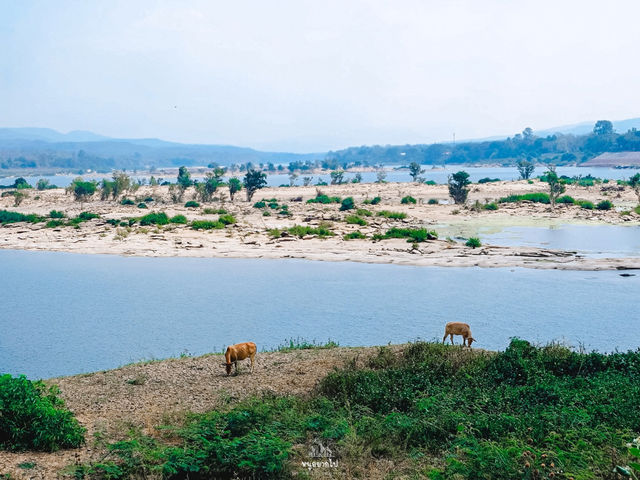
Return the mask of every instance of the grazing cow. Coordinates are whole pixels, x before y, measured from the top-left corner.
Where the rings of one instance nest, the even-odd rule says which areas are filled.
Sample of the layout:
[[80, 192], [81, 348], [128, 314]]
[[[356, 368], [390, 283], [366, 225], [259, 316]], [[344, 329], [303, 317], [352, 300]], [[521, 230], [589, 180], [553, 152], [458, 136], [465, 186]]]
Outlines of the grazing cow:
[[463, 347], [466, 343], [470, 349], [472, 342], [476, 341], [472, 336], [470, 328], [468, 324], [460, 322], [450, 322], [446, 324], [444, 337], [443, 338], [443, 343], [444, 345], [447, 336], [451, 336], [450, 337], [451, 342], [453, 346], [453, 335], [461, 335], [463, 338]]
[[235, 364], [235, 373], [238, 374], [238, 366], [236, 362], [250, 358], [251, 364], [251, 373], [253, 372], [254, 360], [257, 349], [255, 343], [251, 342], [246, 342], [228, 346], [225, 355], [226, 362], [221, 365], [226, 367], [227, 376], [231, 374], [232, 364]]

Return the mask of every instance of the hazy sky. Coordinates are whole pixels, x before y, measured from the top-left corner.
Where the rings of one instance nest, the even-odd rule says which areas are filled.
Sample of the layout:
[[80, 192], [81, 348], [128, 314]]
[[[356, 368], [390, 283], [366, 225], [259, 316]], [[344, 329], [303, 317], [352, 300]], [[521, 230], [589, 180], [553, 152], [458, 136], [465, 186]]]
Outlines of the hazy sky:
[[352, 145], [422, 143], [458, 139], [512, 134], [530, 126], [535, 129], [599, 119], [615, 120], [640, 116], [639, 1], [565, 0], [371, 1], [329, 0], [183, 1], [101, 0], [56, 1], [0, 0], [0, 127], [37, 126], [66, 131], [80, 129], [117, 137], [154, 137], [185, 142], [228, 144], [275, 150], [320, 151]]

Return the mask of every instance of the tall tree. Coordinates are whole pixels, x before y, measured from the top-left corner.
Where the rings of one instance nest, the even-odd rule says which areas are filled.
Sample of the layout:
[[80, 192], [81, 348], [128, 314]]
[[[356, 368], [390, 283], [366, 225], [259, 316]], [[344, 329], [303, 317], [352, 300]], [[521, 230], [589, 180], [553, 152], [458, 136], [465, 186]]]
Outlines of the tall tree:
[[191, 175], [190, 174], [188, 170], [185, 166], [180, 166], [177, 178], [177, 183], [182, 187], [186, 189], [187, 188], [192, 185]]
[[467, 187], [471, 182], [469, 179], [469, 174], [464, 171], [460, 171], [453, 174], [448, 177], [448, 188], [450, 196], [453, 198], [455, 204], [464, 204], [467, 199], [469, 191]]
[[598, 120], [595, 125], [593, 131], [594, 135], [611, 135], [614, 131], [612, 122], [607, 120]]
[[555, 209], [556, 200], [566, 189], [565, 185], [561, 183], [558, 176], [554, 165], [548, 165], [548, 171], [545, 172], [546, 181], [549, 186], [549, 197], [552, 210]]
[[266, 184], [266, 174], [257, 170], [249, 169], [246, 174], [243, 182], [246, 192], [247, 197], [247, 201], [250, 202], [255, 192], [259, 189], [263, 188]]
[[423, 172], [424, 174], [425, 170], [421, 168], [420, 164], [416, 162], [411, 162], [409, 166], [409, 171], [410, 175], [413, 179], [414, 182], [419, 182], [419, 177]]
[[535, 169], [534, 163], [528, 160], [523, 159], [519, 161], [516, 164], [521, 178], [525, 180], [529, 179]]
[[242, 186], [242, 184], [240, 180], [236, 177], [232, 177], [231, 179], [230, 177], [228, 184], [230, 200], [233, 202], [234, 196], [237, 192], [241, 190]]

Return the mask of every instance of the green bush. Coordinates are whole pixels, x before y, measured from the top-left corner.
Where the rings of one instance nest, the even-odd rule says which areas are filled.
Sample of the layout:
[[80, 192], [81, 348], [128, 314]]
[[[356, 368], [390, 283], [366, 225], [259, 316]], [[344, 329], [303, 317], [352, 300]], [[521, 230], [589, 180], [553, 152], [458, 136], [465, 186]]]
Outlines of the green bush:
[[640, 214], [640, 205], [639, 205], [634, 208], [634, 212], [637, 214]]
[[342, 236], [344, 240], [361, 239], [365, 239], [368, 237], [358, 230], [355, 231], [346, 234]]
[[401, 204], [416, 204], [417, 202], [417, 201], [414, 197], [410, 196], [406, 196], [401, 199]]
[[470, 247], [474, 249], [479, 247], [482, 245], [478, 237], [471, 237], [466, 241], [465, 246]]
[[373, 215], [374, 214], [370, 211], [366, 209], [357, 209], [356, 211], [356, 215], [361, 216], [365, 216], [369, 217]]
[[328, 197], [327, 195], [323, 194], [318, 194], [315, 198], [307, 200], [306, 204], [307, 203], [319, 203], [323, 204], [336, 203], [341, 203], [341, 199], [338, 197]]
[[151, 196], [144, 198], [144, 202], [149, 203], [149, 202], [153, 202], [154, 201], [153, 197], [149, 197]]
[[216, 214], [223, 215], [228, 213], [226, 209], [221, 208], [217, 209], [211, 208], [204, 208], [202, 211], [203, 214], [210, 215]]
[[219, 221], [197, 220], [191, 221], [191, 227], [195, 230], [202, 230], [221, 229], [225, 229], [225, 224]]
[[219, 222], [225, 225], [229, 225], [237, 223], [236, 219], [233, 215], [229, 214], [224, 214], [226, 215], [220, 215], [219, 219], [218, 220]]
[[595, 207], [593, 203], [589, 201], [585, 200], [576, 200], [578, 201], [574, 202], [582, 208], [589, 210], [593, 210]]
[[186, 217], [186, 216], [180, 214], [174, 216], [169, 219], [170, 223], [177, 224], [186, 224], [188, 221]]
[[262, 208], [266, 208], [266, 203], [263, 201], [259, 201], [255, 203], [254, 203], [253, 207], [256, 208], [260, 209]]
[[433, 198], [429, 199], [427, 203], [430, 205], [435, 205], [439, 204], [439, 201], [436, 199]]
[[32, 382], [23, 376], [15, 377], [3, 374], [0, 378], [0, 448], [8, 450], [24, 450], [53, 451], [63, 448], [74, 448], [83, 444], [85, 429], [81, 427], [71, 412], [64, 408], [64, 403], [58, 396], [59, 390], [54, 386], [48, 388], [41, 382]]
[[495, 182], [499, 182], [501, 180], [498, 178], [494, 178], [486, 177], [479, 180], [478, 181], [479, 184], [491, 183]]
[[165, 212], [152, 212], [140, 218], [139, 221], [141, 226], [154, 225], [165, 225], [169, 223], [169, 218]]
[[80, 213], [77, 218], [81, 219], [82, 221], [86, 221], [98, 218], [100, 217], [100, 215], [95, 213], [85, 211]]
[[61, 220], [54, 219], [47, 222], [45, 225], [46, 228], [54, 228], [65, 225], [65, 222]]
[[379, 204], [381, 200], [381, 197], [377, 196], [372, 199], [367, 199], [363, 201], [364, 204], [368, 204], [375, 205]]
[[58, 219], [65, 218], [66, 215], [61, 211], [51, 210], [49, 214], [49, 217], [54, 219]]
[[122, 204], [120, 205], [127, 205], [125, 206], [135, 205], [135, 203], [134, 201], [126, 197], [122, 199], [120, 203]]
[[340, 211], [350, 210], [355, 208], [355, 203], [353, 198], [351, 197], [347, 197], [341, 201]]
[[383, 210], [379, 212], [378, 213], [378, 217], [379, 216], [391, 219], [405, 219], [407, 216], [407, 214], [402, 212], [396, 212], [384, 210]]
[[433, 180], [428, 180], [424, 181], [424, 184], [426, 185], [433, 186], [438, 184]]
[[484, 205], [483, 204], [483, 209], [493, 211], [498, 210], [498, 206], [495, 202], [491, 202]]
[[368, 225], [366, 221], [360, 217], [356, 215], [351, 215], [346, 217], [345, 218], [345, 222], [348, 224], [356, 224], [362, 226]]
[[504, 197], [499, 200], [499, 203], [511, 203], [524, 201], [528, 201], [536, 203], [550, 204], [549, 194], [542, 192], [537, 193], [531, 193], [520, 195], [511, 195], [507, 197]]
[[142, 209], [146, 209], [148, 208], [146, 204], [143, 202], [142, 202], [137, 205], [137, 208]]
[[564, 196], [559, 197], [556, 202], [562, 204], [574, 204], [575, 202], [576, 201], [572, 197], [568, 195], [564, 195]]
[[598, 203], [596, 207], [599, 210], [611, 210], [613, 207], [614, 206], [612, 202], [608, 200], [603, 200]]
[[374, 235], [374, 239], [381, 240], [395, 238], [406, 238], [408, 242], [423, 242], [427, 240], [434, 240], [438, 238], [437, 232], [428, 230], [424, 228], [419, 229], [413, 228], [398, 228], [394, 227], [386, 231], [385, 235]]
[[325, 226], [320, 226], [316, 228], [308, 226], [296, 225], [287, 229], [290, 234], [301, 238], [307, 235], [316, 235], [321, 238], [324, 238], [330, 236], [334, 236], [335, 234]]
[[200, 204], [198, 202], [191, 200], [193, 201], [187, 201], [184, 206], [187, 208], [196, 208], [200, 207]]
[[0, 224], [5, 224], [21, 222], [36, 223], [44, 221], [44, 219], [34, 214], [23, 214], [21, 213], [3, 210], [0, 210]]
[[267, 210], [266, 210], [264, 211], [263, 211], [262, 215], [265, 216], [271, 216], [271, 212]]

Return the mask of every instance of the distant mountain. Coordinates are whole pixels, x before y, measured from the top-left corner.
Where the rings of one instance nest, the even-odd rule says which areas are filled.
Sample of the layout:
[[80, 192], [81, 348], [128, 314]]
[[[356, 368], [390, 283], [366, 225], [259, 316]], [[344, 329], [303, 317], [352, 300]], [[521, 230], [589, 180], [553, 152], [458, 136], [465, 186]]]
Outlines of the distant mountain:
[[157, 139], [126, 139], [112, 138], [85, 131], [74, 131], [67, 133], [62, 133], [46, 128], [0, 128], [0, 169], [40, 168], [85, 170], [89, 169], [107, 171], [114, 168], [138, 169], [151, 167], [208, 165], [213, 162], [222, 165], [253, 163], [287, 163], [291, 162], [323, 159], [325, 153], [307, 154], [299, 154], [282, 152], [264, 152], [248, 148], [220, 145], [185, 144]]

